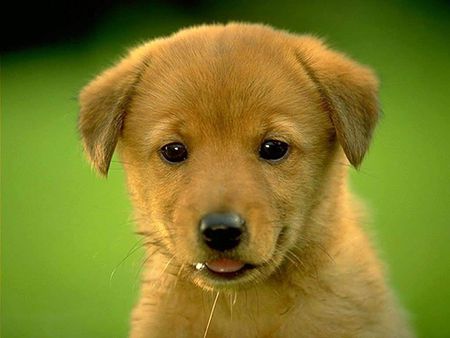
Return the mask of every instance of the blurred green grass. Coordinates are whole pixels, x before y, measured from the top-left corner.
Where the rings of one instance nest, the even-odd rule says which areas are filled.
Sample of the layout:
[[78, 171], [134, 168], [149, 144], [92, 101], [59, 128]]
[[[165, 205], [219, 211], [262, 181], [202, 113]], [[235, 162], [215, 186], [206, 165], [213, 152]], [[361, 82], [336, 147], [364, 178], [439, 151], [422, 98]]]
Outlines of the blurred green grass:
[[[184, 26], [206, 22], [247, 21], [262, 22], [297, 32], [310, 32], [326, 38], [332, 46], [373, 67], [381, 78], [381, 98], [384, 114], [371, 149], [361, 170], [352, 174], [352, 186], [367, 202], [372, 213], [372, 227], [381, 254], [389, 267], [391, 283], [409, 311], [420, 337], [450, 337], [450, 273], [449, 269], [450, 247], [450, 168], [449, 135], [450, 120], [449, 7], [441, 3], [389, 1], [327, 1], [303, 3], [285, 0], [260, 2], [252, 1], [206, 2], [194, 12], [167, 5], [120, 6], [99, 21], [95, 30], [83, 40], [2, 54], [1, 199], [1, 278], [1, 336], [5, 338], [40, 337], [123, 337], [127, 335], [129, 314], [137, 295], [141, 253], [133, 254], [117, 267], [138, 240], [133, 233], [133, 222], [120, 165], [114, 161], [108, 180], [99, 179], [90, 169], [83, 156], [76, 131], [77, 107], [76, 97], [79, 90], [94, 75], [117, 59], [127, 48], [147, 39], [168, 34]], [[114, 276], [110, 281], [110, 274], [116, 268]]]

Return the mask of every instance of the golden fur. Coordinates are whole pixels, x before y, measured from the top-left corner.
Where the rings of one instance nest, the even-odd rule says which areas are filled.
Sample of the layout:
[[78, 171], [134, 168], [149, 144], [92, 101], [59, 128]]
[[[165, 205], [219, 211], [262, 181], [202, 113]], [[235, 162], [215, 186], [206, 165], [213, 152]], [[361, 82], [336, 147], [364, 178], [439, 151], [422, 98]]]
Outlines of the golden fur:
[[[377, 81], [371, 70], [328, 48], [319, 40], [310, 36], [299, 36], [260, 25], [231, 23], [226, 25], [206, 25], [183, 30], [167, 38], [154, 40], [133, 50], [115, 66], [106, 71], [84, 88], [80, 96], [81, 109], [79, 127], [86, 152], [95, 169], [106, 175], [116, 145], [124, 165], [140, 233], [146, 239], [148, 258], [144, 274], [140, 301], [133, 313], [131, 334], [133, 338], [156, 337], [344, 337], [412, 337], [402, 313], [384, 279], [383, 269], [360, 225], [359, 207], [347, 189], [347, 172], [349, 163], [356, 167], [360, 164], [368, 147], [378, 116]], [[198, 222], [205, 213], [229, 210], [243, 215], [247, 221], [248, 237], [245, 243], [225, 256], [258, 266], [240, 279], [222, 282], [211, 279], [194, 268], [193, 264], [221, 256], [202, 246], [198, 238]], [[290, 145], [288, 156], [278, 163], [269, 163], [258, 158], [258, 148], [263, 139], [280, 139]], [[158, 150], [164, 145], [176, 141], [183, 142], [189, 150], [189, 160], [172, 166], [162, 160]]]

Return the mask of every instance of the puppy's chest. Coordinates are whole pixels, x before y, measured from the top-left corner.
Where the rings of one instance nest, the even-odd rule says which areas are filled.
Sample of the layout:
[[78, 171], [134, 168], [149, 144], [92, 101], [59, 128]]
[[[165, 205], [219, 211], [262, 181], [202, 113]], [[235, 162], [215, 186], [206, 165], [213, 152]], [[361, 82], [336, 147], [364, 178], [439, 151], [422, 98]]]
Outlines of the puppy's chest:
[[[152, 289], [148, 288], [146, 293], [136, 311], [140, 313], [141, 325], [147, 326], [146, 332], [152, 332], [151, 337], [203, 337], [205, 333], [207, 337], [244, 337], [282, 337], [287, 325], [295, 323], [292, 317], [294, 305], [292, 301], [285, 297], [281, 298], [272, 292], [269, 294], [262, 290], [252, 290], [228, 293], [207, 293], [191, 285], [189, 289], [184, 287], [187, 285], [178, 285], [173, 289], [159, 286]], [[143, 324], [147, 320], [149, 325]]]

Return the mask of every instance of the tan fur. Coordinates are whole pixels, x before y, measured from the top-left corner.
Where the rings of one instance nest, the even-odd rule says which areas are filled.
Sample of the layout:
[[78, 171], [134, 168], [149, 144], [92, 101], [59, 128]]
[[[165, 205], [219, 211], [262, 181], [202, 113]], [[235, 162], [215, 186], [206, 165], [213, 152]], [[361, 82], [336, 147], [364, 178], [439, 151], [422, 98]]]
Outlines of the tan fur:
[[[385, 282], [383, 269], [360, 225], [359, 208], [347, 189], [348, 162], [358, 167], [368, 147], [378, 114], [376, 79], [370, 70], [329, 49], [315, 37], [293, 35], [261, 25], [230, 24], [202, 26], [187, 29], [167, 38], [149, 42], [134, 50], [118, 64], [95, 79], [81, 93], [80, 130], [86, 151], [94, 167], [106, 175], [111, 157], [117, 144], [126, 172], [140, 233], [146, 238], [148, 258], [144, 274], [140, 301], [133, 313], [131, 337], [256, 337], [412, 337], [394, 297]], [[202, 215], [219, 211], [233, 211], [246, 218], [248, 233], [245, 242], [226, 256], [259, 266], [237, 282], [215, 282], [193, 268], [194, 263], [224, 256], [208, 250], [198, 239], [198, 225]], [[272, 165], [258, 158], [260, 142], [271, 137], [290, 144], [288, 158]], [[160, 157], [159, 150], [163, 145], [175, 141], [186, 143], [189, 153], [188, 161], [175, 165], [166, 164]]]

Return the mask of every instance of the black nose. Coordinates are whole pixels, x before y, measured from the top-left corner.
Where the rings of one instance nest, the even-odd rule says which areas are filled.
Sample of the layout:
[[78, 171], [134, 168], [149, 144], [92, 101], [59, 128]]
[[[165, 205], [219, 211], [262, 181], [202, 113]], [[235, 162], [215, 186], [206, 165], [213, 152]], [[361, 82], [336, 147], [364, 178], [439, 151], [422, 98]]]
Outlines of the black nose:
[[222, 251], [229, 250], [235, 248], [240, 242], [244, 227], [245, 222], [240, 216], [234, 213], [210, 213], [203, 217], [200, 223], [200, 229], [204, 242], [211, 248], [215, 250]]

